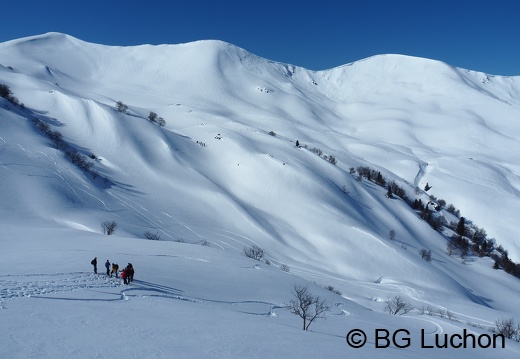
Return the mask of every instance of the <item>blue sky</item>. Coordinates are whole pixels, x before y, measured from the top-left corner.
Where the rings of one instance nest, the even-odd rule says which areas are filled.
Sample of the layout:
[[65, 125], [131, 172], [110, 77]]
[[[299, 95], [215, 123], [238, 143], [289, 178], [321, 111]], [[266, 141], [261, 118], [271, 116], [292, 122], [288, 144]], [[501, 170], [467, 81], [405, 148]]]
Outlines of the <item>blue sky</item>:
[[395, 53], [429, 58], [446, 62], [451, 65], [498, 75], [520, 75], [520, 0], [343, 0], [301, 1], [283, 0], [241, 1], [229, 0], [137, 1], [133, 0], [85, 1], [28, 1], [5, 1], [1, 8], [1, 21], [0, 42], [52, 31], [66, 33], [86, 41], [109, 45], [173, 44], [205, 39], [218, 39], [234, 44], [264, 58], [316, 70], [328, 69], [378, 54]]

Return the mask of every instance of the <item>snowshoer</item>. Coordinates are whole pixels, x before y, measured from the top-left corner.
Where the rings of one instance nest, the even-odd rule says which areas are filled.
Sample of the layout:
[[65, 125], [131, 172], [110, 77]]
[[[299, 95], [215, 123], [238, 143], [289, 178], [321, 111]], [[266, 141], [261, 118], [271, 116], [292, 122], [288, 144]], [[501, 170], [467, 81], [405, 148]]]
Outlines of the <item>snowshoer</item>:
[[97, 257], [93, 257], [95, 258], [91, 261], [92, 266], [93, 264], [94, 269], [94, 273], [97, 274]]
[[121, 272], [121, 277], [124, 281], [125, 286], [126, 285], [128, 284], [127, 273], [127, 268], [124, 268]]
[[110, 275], [110, 263], [108, 259], [107, 260], [105, 263], [107, 277], [108, 276]]
[[129, 262], [126, 268], [127, 271], [126, 272], [128, 280], [126, 281], [129, 283], [133, 281], [134, 273], [134, 269], [132, 264], [130, 263]]
[[118, 271], [119, 267], [118, 264], [114, 263], [112, 263], [112, 270], [110, 274], [110, 277], [112, 277], [112, 274], [115, 273], [115, 277], [118, 278]]

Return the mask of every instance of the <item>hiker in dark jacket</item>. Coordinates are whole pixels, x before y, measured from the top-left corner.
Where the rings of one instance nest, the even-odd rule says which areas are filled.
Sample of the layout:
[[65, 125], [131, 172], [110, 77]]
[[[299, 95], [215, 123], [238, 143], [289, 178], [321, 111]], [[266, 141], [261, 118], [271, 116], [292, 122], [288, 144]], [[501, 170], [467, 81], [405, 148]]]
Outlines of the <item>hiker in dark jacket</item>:
[[110, 263], [108, 259], [107, 260], [105, 263], [107, 277], [108, 276], [110, 275]]
[[129, 262], [126, 268], [127, 272], [128, 283], [132, 282], [134, 277], [134, 269], [132, 264], [130, 263]]
[[92, 266], [93, 264], [94, 269], [94, 273], [97, 274], [97, 257], [95, 257], [91, 262]]

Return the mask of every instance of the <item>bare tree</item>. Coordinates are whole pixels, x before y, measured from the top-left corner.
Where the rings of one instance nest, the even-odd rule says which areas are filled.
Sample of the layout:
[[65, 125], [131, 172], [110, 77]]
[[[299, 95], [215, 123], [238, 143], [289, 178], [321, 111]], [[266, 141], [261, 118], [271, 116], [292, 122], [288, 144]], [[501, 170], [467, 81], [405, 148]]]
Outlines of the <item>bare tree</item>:
[[117, 227], [117, 223], [114, 221], [106, 221], [101, 224], [101, 225], [104, 234], [109, 235], [113, 234], [115, 231]]
[[514, 318], [498, 320], [495, 323], [496, 326], [493, 331], [498, 334], [502, 334], [505, 338], [520, 341], [520, 324], [516, 324]]
[[325, 318], [325, 312], [330, 311], [330, 307], [325, 304], [325, 300], [321, 300], [319, 296], [315, 296], [310, 293], [307, 286], [301, 285], [295, 285], [292, 292], [294, 298], [290, 302], [285, 304], [285, 307], [292, 313], [297, 315], [303, 319], [303, 330], [307, 331], [312, 322], [318, 318]]
[[454, 321], [456, 318], [455, 314], [449, 310], [447, 310], [446, 313], [448, 319]]
[[400, 296], [395, 296], [394, 298], [387, 300], [385, 308], [385, 311], [393, 315], [402, 315], [407, 313], [414, 309], [414, 307]]
[[244, 247], [244, 253], [247, 257], [260, 261], [264, 256], [264, 250], [260, 247], [256, 245], [254, 245], [250, 247]]
[[160, 240], [160, 236], [157, 231], [155, 234], [148, 231], [144, 233], [145, 238], [151, 240]]
[[432, 259], [431, 254], [431, 250], [428, 250], [424, 248], [420, 250], [419, 253], [422, 259], [428, 262], [431, 262]]

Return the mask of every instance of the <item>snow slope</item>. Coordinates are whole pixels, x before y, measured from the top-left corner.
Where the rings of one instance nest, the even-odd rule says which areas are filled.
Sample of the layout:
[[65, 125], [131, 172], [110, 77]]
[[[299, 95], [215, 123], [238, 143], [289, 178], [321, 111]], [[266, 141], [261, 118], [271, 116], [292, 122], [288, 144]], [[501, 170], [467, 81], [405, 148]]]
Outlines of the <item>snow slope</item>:
[[[446, 239], [427, 225], [401, 200], [385, 198], [385, 189], [349, 174], [349, 167], [369, 166], [402, 185], [411, 196], [416, 186], [433, 185], [429, 193], [454, 204], [461, 212], [504, 246], [513, 260], [520, 261], [520, 246], [513, 216], [519, 209], [520, 78], [486, 75], [430, 60], [385, 54], [326, 71], [316, 72], [263, 59], [219, 40], [178, 45], [113, 47], [87, 43], [63, 34], [51, 33], [0, 44], [0, 79], [25, 106], [25, 111], [1, 99], [0, 120], [1, 221], [3, 229], [0, 256], [1, 312], [4, 319], [2, 346], [9, 357], [107, 357], [114, 352], [132, 357], [248, 357], [343, 357], [351, 351], [344, 339], [349, 329], [406, 328], [415, 333], [456, 333], [465, 328], [484, 333], [498, 318], [520, 318], [518, 279], [491, 268], [492, 260], [473, 258], [466, 264], [445, 254]], [[299, 320], [282, 307], [291, 297], [292, 284], [306, 282], [333, 307], [328, 320], [315, 322], [309, 334], [301, 330]], [[96, 178], [74, 166], [31, 122], [35, 118], [46, 123], [84, 156], [95, 155]], [[89, 260], [97, 254], [100, 264], [107, 259], [136, 264], [138, 281], [126, 288], [119, 281], [89, 274]], [[404, 318], [383, 314], [385, 300], [400, 293], [418, 307], [429, 306], [454, 312], [457, 321], [420, 315], [417, 311]], [[257, 244], [265, 250], [271, 266], [244, 258], [243, 247]], [[416, 357], [426, 350], [413, 346], [405, 350], [384, 350], [385, 355]], [[494, 354], [509, 358], [519, 354], [518, 343], [511, 342]], [[109, 219], [119, 223], [115, 236], [103, 236], [100, 224]], [[167, 120], [163, 129], [145, 120], [151, 110]], [[358, 357], [375, 357], [383, 353], [372, 347], [353, 352]], [[336, 166], [310, 152], [314, 147], [337, 159]], [[490, 357], [490, 350], [464, 350], [462, 356]], [[420, 248], [431, 248], [433, 261], [428, 264], [417, 255]], [[146, 231], [159, 234], [162, 241], [143, 240]], [[117, 100], [129, 106], [127, 114], [115, 111]], [[332, 285], [344, 294], [337, 296], [321, 287]], [[428, 358], [446, 354], [441, 350], [429, 350]], [[387, 240], [390, 229], [396, 232], [396, 241]], [[279, 264], [289, 265], [290, 274], [279, 270]], [[309, 149], [295, 147], [296, 140]]]

